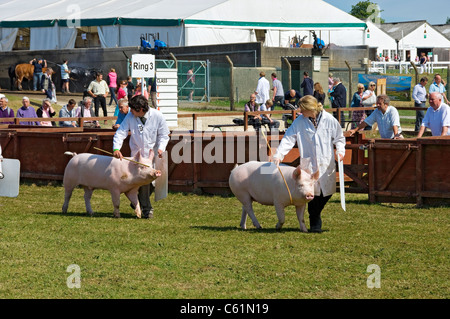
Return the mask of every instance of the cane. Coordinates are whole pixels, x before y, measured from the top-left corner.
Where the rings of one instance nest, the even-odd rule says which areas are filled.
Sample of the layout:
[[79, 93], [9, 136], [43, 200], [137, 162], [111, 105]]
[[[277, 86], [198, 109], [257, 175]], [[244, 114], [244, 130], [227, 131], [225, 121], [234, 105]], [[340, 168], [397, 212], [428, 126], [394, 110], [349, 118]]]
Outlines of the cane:
[[[131, 162], [151, 168], [151, 166], [136, 161], [123, 157], [123, 159], [124, 159]], [[111, 153], [105, 150], [95, 147], [92, 147], [95, 149], [105, 153], [113, 156], [113, 153]]]

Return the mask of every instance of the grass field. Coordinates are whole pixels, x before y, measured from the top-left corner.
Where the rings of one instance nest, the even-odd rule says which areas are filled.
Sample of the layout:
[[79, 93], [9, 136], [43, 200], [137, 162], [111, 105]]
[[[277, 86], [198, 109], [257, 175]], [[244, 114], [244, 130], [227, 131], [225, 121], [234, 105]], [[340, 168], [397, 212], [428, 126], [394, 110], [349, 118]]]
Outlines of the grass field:
[[[93, 217], [86, 217], [82, 190], [76, 188], [67, 215], [61, 215], [64, 189], [60, 184], [39, 185], [21, 183], [19, 198], [0, 198], [0, 298], [181, 298], [217, 299], [254, 298], [268, 299], [365, 298], [450, 298], [449, 239], [450, 211], [448, 207], [418, 208], [409, 204], [368, 204], [367, 195], [347, 194], [347, 212], [341, 211], [338, 194], [334, 195], [323, 212], [323, 234], [300, 233], [294, 207], [287, 209], [286, 224], [281, 232], [275, 231], [276, 216], [273, 208], [255, 204], [255, 212], [264, 229], [256, 231], [248, 219], [248, 230], [243, 231], [238, 227], [241, 213], [240, 203], [233, 197], [210, 196], [176, 193], [170, 193], [168, 198], [154, 204], [155, 218], [148, 220], [139, 220], [135, 218], [124, 194], [121, 203], [122, 219], [112, 219], [112, 203], [108, 192], [99, 190], [94, 192], [91, 205], [96, 213]], [[72, 264], [78, 265], [81, 276], [81, 288], [68, 289], [67, 278], [73, 274], [65, 270]], [[381, 288], [368, 288], [367, 281], [372, 272], [367, 271], [369, 265], [379, 265]]]

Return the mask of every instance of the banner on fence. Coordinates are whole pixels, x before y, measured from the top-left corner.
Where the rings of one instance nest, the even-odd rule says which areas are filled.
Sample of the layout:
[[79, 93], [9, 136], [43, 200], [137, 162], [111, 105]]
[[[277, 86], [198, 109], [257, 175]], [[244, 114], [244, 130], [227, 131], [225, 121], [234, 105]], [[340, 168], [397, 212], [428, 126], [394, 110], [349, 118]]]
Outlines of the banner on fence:
[[[411, 101], [411, 82], [412, 78], [409, 76], [386, 76], [382, 75], [362, 74], [358, 74], [358, 82], [366, 86], [366, 88], [370, 81], [377, 83], [377, 79], [386, 79], [386, 93], [392, 101]], [[380, 94], [376, 91], [377, 95]]]

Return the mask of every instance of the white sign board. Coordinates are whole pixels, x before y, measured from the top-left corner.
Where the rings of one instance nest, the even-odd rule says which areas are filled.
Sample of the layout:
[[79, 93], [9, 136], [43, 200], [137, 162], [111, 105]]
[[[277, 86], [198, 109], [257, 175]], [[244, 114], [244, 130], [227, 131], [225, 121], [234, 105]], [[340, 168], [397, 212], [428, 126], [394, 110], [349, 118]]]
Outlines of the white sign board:
[[178, 82], [177, 69], [162, 69], [158, 68], [156, 71], [156, 82], [157, 102], [157, 106], [164, 116], [169, 127], [177, 127], [178, 125], [177, 117], [178, 111]]
[[131, 76], [134, 78], [153, 78], [155, 75], [155, 56], [150, 54], [133, 54], [131, 64]]
[[313, 71], [318, 71], [318, 73], [321, 69], [321, 57], [319, 56], [314, 56], [313, 59]]
[[168, 193], [168, 154], [166, 150], [162, 155], [162, 159], [157, 156], [155, 158], [155, 169], [160, 170], [162, 175], [155, 180], [155, 201], [158, 201], [167, 197]]
[[12, 159], [0, 158], [1, 163], [0, 164], [0, 197], [17, 197], [19, 194], [20, 170], [20, 161], [16, 159]]

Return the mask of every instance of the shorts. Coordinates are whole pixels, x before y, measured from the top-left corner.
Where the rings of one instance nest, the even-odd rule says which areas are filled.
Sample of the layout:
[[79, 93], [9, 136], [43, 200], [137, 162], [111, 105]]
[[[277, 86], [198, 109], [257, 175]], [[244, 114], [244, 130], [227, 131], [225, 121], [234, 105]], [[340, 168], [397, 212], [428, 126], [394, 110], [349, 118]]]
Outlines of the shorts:
[[63, 82], [61, 83], [65, 83], [69, 82], [69, 79], [62, 79], [61, 81]]

